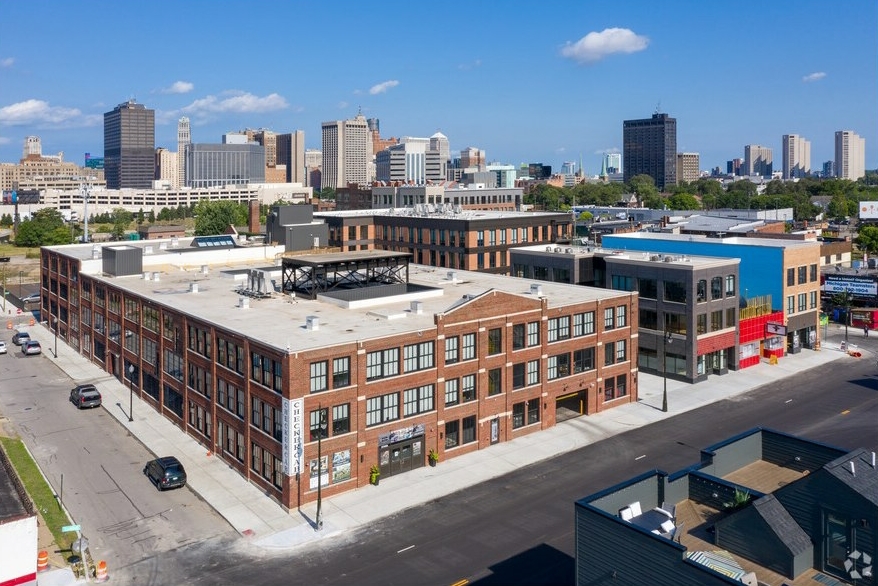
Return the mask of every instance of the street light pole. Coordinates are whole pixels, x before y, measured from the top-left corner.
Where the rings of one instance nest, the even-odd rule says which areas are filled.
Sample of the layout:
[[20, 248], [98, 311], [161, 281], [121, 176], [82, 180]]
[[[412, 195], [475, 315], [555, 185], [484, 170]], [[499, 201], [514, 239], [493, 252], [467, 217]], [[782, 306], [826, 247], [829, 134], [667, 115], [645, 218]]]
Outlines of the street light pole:
[[130, 364], [128, 368], [129, 376], [129, 383], [130, 388], [129, 399], [129, 416], [128, 418], [129, 422], [133, 422], [133, 377], [135, 369], [134, 365]]
[[23, 271], [19, 271], [19, 300], [21, 300], [22, 292], [22, 279]]
[[326, 417], [321, 404], [319, 404], [318, 409], [319, 418], [318, 441], [318, 476], [317, 499], [316, 526], [316, 530], [322, 530], [323, 526], [321, 489], [322, 485], [322, 437], [326, 430], [327, 426]]
[[53, 317], [54, 333], [54, 356], [57, 360], [58, 354], [57, 355], [58, 332], [58, 321], [57, 317]]
[[671, 344], [673, 340], [670, 333], [666, 328], [663, 337], [663, 357], [662, 355], [663, 365], [662, 371], [663, 377], [663, 393], [662, 412], [668, 412], [667, 380], [667, 368], [666, 349], [667, 345]]

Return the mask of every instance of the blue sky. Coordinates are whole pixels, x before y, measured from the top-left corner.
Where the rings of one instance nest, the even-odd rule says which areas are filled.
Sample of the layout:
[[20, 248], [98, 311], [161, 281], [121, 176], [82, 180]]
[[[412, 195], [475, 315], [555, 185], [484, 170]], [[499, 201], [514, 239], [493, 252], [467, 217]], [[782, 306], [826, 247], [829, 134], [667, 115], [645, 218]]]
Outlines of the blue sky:
[[394, 0], [376, 2], [199, 0], [135, 2], [72, 2], [68, 0], [0, 0], [0, 162], [18, 162], [26, 135], [40, 136], [44, 155], [63, 151], [67, 160], [83, 164], [84, 154], [103, 155], [103, 114], [130, 97], [156, 111], [156, 144], [176, 151], [176, 120], [185, 115], [191, 119], [193, 142], [219, 143], [224, 132], [261, 127], [281, 133], [304, 129], [307, 148], [320, 148], [320, 122], [353, 117], [358, 111], [380, 120], [382, 136], [428, 136], [439, 130], [449, 138], [452, 151], [472, 146], [485, 150], [488, 160], [505, 163], [540, 162], [559, 168], [564, 161], [583, 161], [587, 174], [599, 172], [601, 153], [622, 151], [622, 120], [649, 117], [658, 107], [678, 121], [678, 151], [700, 152], [702, 170], [742, 156], [745, 143], [773, 147], [776, 170], [780, 168], [782, 134], [798, 134], [811, 141], [813, 170], [834, 157], [834, 131], [851, 129], [866, 138], [866, 168], [878, 169], [878, 5], [875, 0], [784, 0], [762, 1], [668, 0], [568, 1], [478, 0], [429, 3]]

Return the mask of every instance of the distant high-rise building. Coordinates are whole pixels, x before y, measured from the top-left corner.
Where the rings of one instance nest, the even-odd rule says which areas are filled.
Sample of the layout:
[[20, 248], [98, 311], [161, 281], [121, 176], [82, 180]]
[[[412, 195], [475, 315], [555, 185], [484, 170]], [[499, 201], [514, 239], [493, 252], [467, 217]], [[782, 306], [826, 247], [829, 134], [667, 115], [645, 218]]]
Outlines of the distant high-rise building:
[[783, 167], [782, 172], [783, 179], [804, 178], [810, 173], [810, 160], [811, 142], [796, 134], [787, 134], [782, 137], [783, 158], [782, 163]]
[[865, 138], [861, 137], [853, 131], [844, 130], [835, 132], [835, 169], [837, 178], [848, 179], [854, 181], [865, 176]]
[[160, 181], [172, 187], [177, 180], [178, 174], [177, 153], [171, 151], [165, 148], [159, 147], [155, 153], [155, 179]]
[[366, 119], [362, 114], [358, 114], [354, 119], [325, 122], [322, 125], [322, 145], [323, 161], [321, 179], [323, 189], [345, 187], [349, 184], [366, 185], [369, 181], [369, 166], [372, 160], [372, 145], [370, 139], [370, 133]]
[[174, 187], [178, 188], [186, 186], [185, 168], [185, 152], [186, 148], [191, 142], [190, 122], [188, 117], [182, 117], [178, 120], [177, 135], [177, 177]]
[[772, 152], [771, 148], [758, 145], [746, 145], [744, 149], [744, 163], [742, 171], [742, 175], [749, 176], [753, 175], [765, 177], [770, 177], [773, 171]]
[[551, 178], [552, 174], [552, 167], [549, 165], [544, 165], [541, 163], [529, 163], [527, 167], [526, 173], [528, 177], [538, 180]]
[[306, 184], [305, 138], [304, 131], [298, 130], [292, 133], [280, 134], [276, 136], [276, 145], [277, 153], [276, 158], [278, 166], [281, 164], [286, 165], [286, 181], [289, 183], [297, 183]]
[[229, 185], [245, 185], [251, 183], [265, 183], [264, 147], [254, 142], [248, 142], [235, 134], [223, 135], [224, 140], [223, 144], [209, 144], [191, 143], [186, 151], [186, 174], [188, 186], [195, 188], [205, 188]]
[[306, 181], [305, 185], [311, 187], [315, 190], [321, 190], [322, 162], [322, 151], [315, 149], [306, 149], [305, 152]]
[[25, 138], [22, 158], [25, 159], [31, 155], [39, 157], [42, 157], [41, 140], [38, 136], [29, 136]]
[[822, 168], [822, 177], [825, 178], [831, 177], [835, 177], [836, 174], [835, 169], [835, 160], [824, 161]]
[[450, 161], [450, 148], [448, 138], [440, 132], [437, 132], [429, 138], [429, 146], [426, 156], [426, 181], [441, 182], [447, 179], [448, 168]]
[[104, 113], [104, 169], [108, 189], [132, 188], [137, 189], [148, 189], [152, 187], [155, 170], [155, 112], [132, 100], [119, 105], [110, 112]]
[[484, 171], [486, 166], [486, 158], [485, 151], [474, 147], [468, 147], [468, 148], [461, 150], [460, 163], [461, 168], [465, 170], [475, 169], [477, 171]]
[[727, 175], [737, 176], [741, 175], [742, 168], [743, 164], [743, 159], [739, 158], [735, 158], [727, 162]]
[[650, 119], [627, 120], [623, 121], [623, 158], [625, 162], [624, 180], [627, 184], [635, 175], [646, 174], [653, 178], [656, 186], [662, 192], [669, 186], [676, 185], [677, 121], [666, 114], [655, 112]]
[[676, 174], [678, 183], [682, 181], [689, 182], [693, 182], [698, 180], [700, 176], [700, 157], [699, 153], [677, 153], [677, 163]]
[[606, 166], [606, 172], [609, 174], [617, 174], [622, 173], [622, 153], [606, 153], [604, 157], [604, 162]]

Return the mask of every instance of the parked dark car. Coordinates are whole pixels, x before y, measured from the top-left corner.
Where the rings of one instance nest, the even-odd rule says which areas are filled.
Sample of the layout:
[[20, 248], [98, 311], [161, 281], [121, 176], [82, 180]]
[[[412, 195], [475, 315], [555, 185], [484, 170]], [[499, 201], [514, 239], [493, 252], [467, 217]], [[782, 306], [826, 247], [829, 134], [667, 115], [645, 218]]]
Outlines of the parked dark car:
[[37, 355], [41, 354], [41, 347], [40, 342], [31, 340], [23, 342], [21, 346], [21, 350], [24, 355]]
[[82, 384], [72, 389], [70, 393], [70, 401], [80, 409], [87, 408], [97, 407], [101, 406], [102, 398], [100, 393], [93, 384]]
[[25, 342], [30, 341], [30, 337], [28, 332], [22, 331], [18, 331], [13, 335], [12, 340], [13, 344], [17, 345], [21, 345]]
[[147, 463], [144, 469], [144, 474], [156, 485], [159, 490], [185, 486], [187, 477], [183, 466], [176, 457], [170, 456], [168, 457], [161, 457]]

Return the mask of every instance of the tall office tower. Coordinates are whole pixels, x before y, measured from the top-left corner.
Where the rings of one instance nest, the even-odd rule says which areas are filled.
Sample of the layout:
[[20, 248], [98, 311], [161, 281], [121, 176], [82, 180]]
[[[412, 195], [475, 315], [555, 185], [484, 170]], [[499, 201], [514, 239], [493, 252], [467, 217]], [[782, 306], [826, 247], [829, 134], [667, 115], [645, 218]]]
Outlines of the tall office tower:
[[677, 163], [676, 174], [678, 183], [683, 181], [688, 182], [693, 182], [698, 180], [700, 176], [700, 157], [699, 153], [677, 153]]
[[676, 184], [677, 120], [664, 113], [655, 112], [650, 119], [627, 120], [623, 121], [623, 156], [625, 164], [623, 181], [627, 183], [636, 175], [645, 174], [653, 178], [656, 186], [662, 192], [669, 186]]
[[178, 154], [161, 147], [156, 149], [155, 158], [155, 162], [156, 166], [154, 175], [156, 179], [172, 186], [178, 177], [178, 160], [177, 155]]
[[810, 155], [811, 145], [809, 141], [798, 135], [794, 134], [789, 134], [782, 137], [783, 158], [782, 165], [783, 163], [782, 175], [784, 179], [803, 178], [807, 176], [810, 172]]
[[737, 176], [741, 175], [741, 172], [743, 164], [743, 159], [739, 158], [735, 158], [727, 162], [727, 175]]
[[606, 170], [608, 174], [617, 174], [622, 172], [622, 157], [621, 153], [606, 153], [604, 158], [604, 162], [606, 166]]
[[26, 159], [30, 155], [38, 157], [42, 157], [41, 140], [38, 136], [29, 136], [25, 138], [22, 159]]
[[835, 134], [835, 171], [838, 178], [853, 180], [854, 181], [865, 176], [865, 139], [852, 131], [837, 131]]
[[322, 123], [322, 143], [323, 163], [321, 180], [323, 189], [345, 187], [349, 184], [367, 185], [369, 181], [369, 166], [372, 160], [372, 146], [369, 136], [369, 130], [365, 117], [359, 113], [354, 119], [326, 122]]
[[474, 147], [468, 147], [461, 151], [460, 163], [460, 167], [465, 170], [474, 169], [478, 171], [484, 171], [486, 166], [486, 158], [485, 151]]
[[186, 185], [185, 168], [185, 152], [186, 148], [191, 142], [190, 122], [188, 117], [182, 117], [178, 120], [177, 135], [177, 175], [174, 187], [179, 188]]
[[265, 167], [275, 167], [278, 163], [277, 158], [276, 139], [276, 135], [273, 131], [262, 129], [253, 130], [247, 128], [243, 133], [247, 138], [248, 142], [254, 142], [263, 146], [265, 150]]
[[155, 111], [137, 103], [133, 99], [118, 105], [113, 111], [104, 113], [104, 169], [108, 189], [132, 188], [137, 189], [150, 189], [154, 180], [155, 164]]
[[322, 151], [315, 149], [305, 149], [305, 165], [306, 169], [305, 176], [305, 185], [311, 187], [315, 190], [319, 190], [321, 183], [320, 179], [322, 171]]
[[759, 145], [746, 145], [744, 151], [744, 161], [741, 174], [745, 176], [758, 175], [756, 176], [768, 177], [772, 175], [772, 149]]
[[264, 147], [254, 142], [247, 142], [245, 135], [235, 134], [223, 135], [223, 144], [204, 144], [196, 143], [190, 144], [186, 151], [187, 181], [191, 188], [207, 188], [228, 185], [246, 185], [250, 183], [265, 183]]
[[448, 138], [440, 132], [437, 132], [429, 138], [429, 147], [426, 154], [426, 177], [427, 181], [438, 182], [446, 181], [450, 157], [450, 148]]
[[835, 177], [836, 174], [835, 169], [835, 160], [824, 161], [822, 168], [822, 177], [825, 178], [831, 177]]
[[277, 164], [281, 164], [286, 165], [286, 183], [297, 183], [306, 184], [305, 136], [303, 130], [298, 130], [292, 133], [280, 134], [276, 136]]
[[400, 143], [389, 147], [376, 154], [376, 180], [381, 181], [395, 182], [397, 181], [409, 184], [422, 185], [426, 183], [426, 156], [429, 139], [421, 139], [410, 137], [404, 137]]

